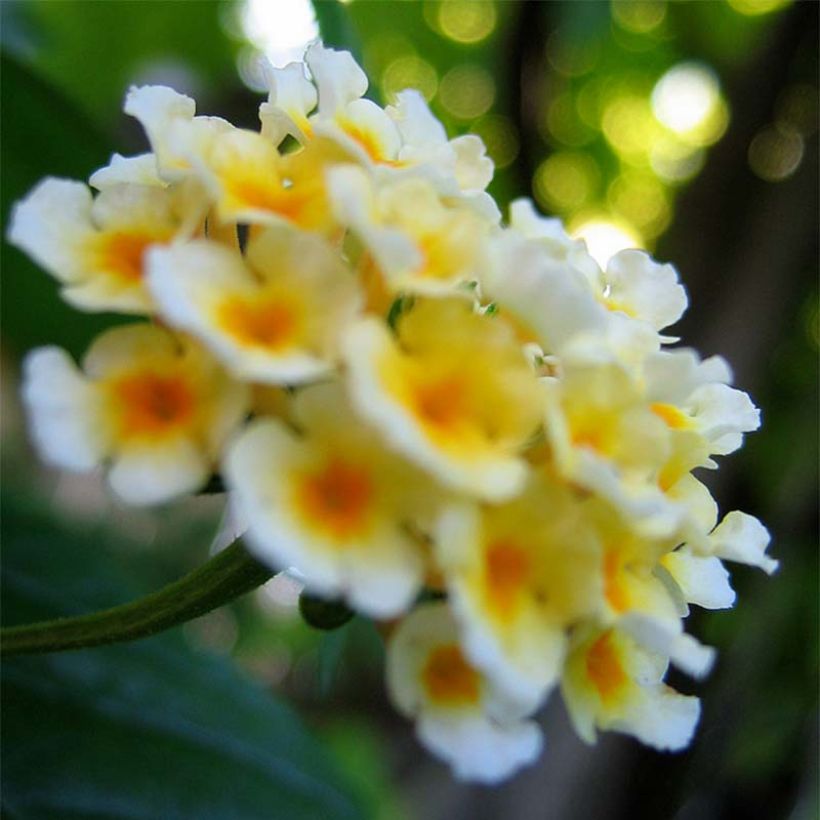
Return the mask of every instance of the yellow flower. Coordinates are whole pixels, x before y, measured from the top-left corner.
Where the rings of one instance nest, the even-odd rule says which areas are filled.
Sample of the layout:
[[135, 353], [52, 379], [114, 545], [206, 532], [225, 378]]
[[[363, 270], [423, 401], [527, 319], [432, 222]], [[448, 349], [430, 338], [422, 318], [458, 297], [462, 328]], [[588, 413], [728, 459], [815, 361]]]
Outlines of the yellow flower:
[[36, 349], [26, 359], [23, 395], [31, 420], [34, 440], [43, 457], [53, 465], [84, 472], [110, 460], [109, 483], [122, 499], [133, 504], [156, 504], [196, 490], [206, 482], [228, 436], [243, 419], [247, 402], [247, 388], [230, 380], [201, 348], [152, 325], [134, 324], [109, 330], [98, 337], [87, 352], [81, 373], [64, 351], [53, 347]]
[[153, 251], [150, 257], [150, 283], [161, 313], [174, 326], [186, 329], [201, 339], [237, 376], [262, 383], [291, 384], [314, 380], [331, 372], [338, 355], [339, 336], [357, 314], [361, 300], [354, 278], [335, 251], [318, 237], [280, 226], [267, 228], [250, 240], [244, 258], [238, 251], [204, 239]]
[[360, 422], [348, 406], [339, 383], [329, 383], [301, 390], [292, 403], [292, 418], [298, 432], [275, 418], [259, 419], [247, 427], [229, 450], [224, 471], [235, 498], [249, 523], [247, 542], [257, 556], [275, 568], [295, 567], [304, 577], [307, 587], [321, 595], [342, 596], [358, 609], [378, 618], [394, 617], [407, 609], [418, 591], [425, 571], [425, 557], [412, 534], [413, 523], [424, 523], [434, 507], [434, 489], [409, 464], [385, 451], [371, 429]]
[[534, 709], [560, 677], [565, 652], [567, 627], [598, 612], [602, 595], [600, 546], [583, 504], [566, 485], [542, 475], [532, 479], [520, 497], [500, 506], [451, 505], [444, 513], [436, 534], [437, 552], [469, 659], [511, 697]]
[[332, 233], [335, 227], [326, 196], [324, 174], [330, 162], [350, 160], [342, 150], [326, 140], [314, 140], [304, 149], [283, 155], [263, 136], [255, 132], [239, 129], [196, 135], [186, 128], [178, 128], [175, 133], [175, 144], [179, 153], [186, 157], [213, 197], [218, 217], [222, 222], [245, 222], [253, 224], [288, 224], [305, 229]]
[[511, 330], [500, 318], [475, 313], [468, 301], [457, 299], [418, 300], [414, 307], [400, 316], [395, 339], [385, 324], [375, 319], [365, 319], [350, 327], [343, 340], [343, 356], [348, 367], [352, 400], [361, 414], [369, 419], [391, 446], [453, 488], [491, 500], [510, 498], [522, 489], [528, 470], [520, 451], [539, 426], [541, 410], [540, 391], [535, 376]]
[[630, 734], [646, 744], [662, 750], [675, 751], [684, 748], [689, 744], [700, 715], [700, 705], [697, 698], [681, 695], [662, 683], [668, 663], [662, 656], [648, 652], [627, 635], [617, 630], [588, 628], [577, 632], [567, 661], [562, 682], [562, 693], [574, 726], [581, 738], [590, 743], [595, 742], [596, 728]]
[[410, 177], [385, 183], [375, 189], [365, 171], [355, 166], [341, 166], [330, 171], [328, 177], [330, 195], [337, 219], [354, 231], [376, 264], [387, 289], [393, 293], [412, 292], [433, 295], [452, 293], [455, 285], [475, 280], [484, 245], [492, 224], [473, 209], [458, 202], [446, 204], [431, 183], [422, 178]]
[[662, 536], [671, 534], [681, 522], [682, 510], [662, 493], [657, 486], [658, 475], [668, 456], [670, 446], [668, 427], [650, 409], [627, 371], [615, 364], [567, 366], [561, 379], [546, 379], [543, 384], [546, 396], [546, 431], [555, 464], [564, 477], [606, 499], [641, 526], [646, 534]]

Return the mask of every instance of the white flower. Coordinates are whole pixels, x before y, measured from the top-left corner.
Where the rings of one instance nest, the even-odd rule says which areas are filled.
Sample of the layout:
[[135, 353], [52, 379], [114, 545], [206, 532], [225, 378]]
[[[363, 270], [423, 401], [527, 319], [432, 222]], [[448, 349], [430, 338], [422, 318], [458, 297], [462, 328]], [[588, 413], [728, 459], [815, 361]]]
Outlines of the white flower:
[[110, 460], [109, 482], [121, 499], [136, 505], [159, 503], [196, 490], [208, 480], [226, 438], [242, 420], [247, 402], [247, 388], [231, 381], [202, 350], [164, 330], [142, 323], [111, 329], [98, 337], [87, 352], [81, 373], [65, 352], [55, 347], [40, 348], [30, 353], [25, 362], [23, 397], [30, 419], [34, 441], [45, 461], [73, 471], [86, 471]]
[[159, 186], [123, 183], [108, 185], [93, 200], [90, 189], [82, 183], [47, 177], [14, 207], [7, 240], [26, 252], [63, 284], [62, 296], [72, 305], [82, 310], [145, 313], [154, 309], [144, 281], [146, 251], [153, 245], [169, 243], [185, 229], [185, 222], [180, 213], [179, 202], [172, 193]]
[[523, 716], [518, 706], [508, 701], [463, 655], [459, 645], [456, 626], [445, 604], [421, 605], [401, 621], [389, 640], [387, 650], [387, 686], [392, 700], [398, 710], [408, 717], [416, 720], [416, 731], [420, 741], [429, 749], [449, 763], [458, 778], [490, 784], [498, 782], [534, 760], [540, 752], [542, 743], [540, 731], [534, 723], [522, 720]]

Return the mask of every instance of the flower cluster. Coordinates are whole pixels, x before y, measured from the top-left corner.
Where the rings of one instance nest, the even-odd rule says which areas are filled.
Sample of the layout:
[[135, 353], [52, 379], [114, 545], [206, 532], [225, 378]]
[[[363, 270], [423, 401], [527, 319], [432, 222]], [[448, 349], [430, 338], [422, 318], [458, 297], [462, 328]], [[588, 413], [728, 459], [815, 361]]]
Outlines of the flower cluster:
[[542, 734], [530, 717], [559, 688], [580, 737], [592, 743], [598, 729], [625, 732], [660, 750], [686, 747], [699, 717], [699, 701], [663, 684], [669, 662], [695, 677], [707, 673], [713, 654], [683, 630], [689, 604], [718, 610], [734, 603], [725, 560], [775, 570], [764, 526], [744, 512], [731, 512], [719, 522], [715, 501], [693, 472], [740, 448], [744, 434], [759, 426], [759, 414], [719, 356], [704, 360], [663, 333], [686, 310], [687, 298], [674, 269], [635, 249], [616, 254], [603, 270], [557, 221], [540, 217], [527, 199], [512, 203], [507, 225], [486, 190], [494, 168], [477, 136], [448, 137], [417, 91], [404, 91], [385, 109], [364, 97], [368, 80], [349, 54], [313, 45], [302, 63], [271, 71], [259, 131], [242, 130], [221, 119], [195, 115], [194, 101], [162, 86], [132, 88], [124, 107], [146, 130], [151, 153], [114, 158], [85, 184], [49, 177], [15, 208], [8, 237], [61, 282], [63, 298], [80, 310], [138, 314], [144, 319], [105, 332], [93, 343], [80, 368], [59, 348], [36, 349], [26, 359], [24, 395], [36, 444], [46, 461], [78, 472], [105, 465], [112, 489], [130, 504], [160, 503], [199, 490], [218, 472], [247, 525], [246, 542], [258, 559], [277, 569], [296, 567], [311, 593], [340, 600], [387, 626], [387, 687], [398, 710], [415, 720], [420, 740], [465, 779], [497, 782], [539, 755]]

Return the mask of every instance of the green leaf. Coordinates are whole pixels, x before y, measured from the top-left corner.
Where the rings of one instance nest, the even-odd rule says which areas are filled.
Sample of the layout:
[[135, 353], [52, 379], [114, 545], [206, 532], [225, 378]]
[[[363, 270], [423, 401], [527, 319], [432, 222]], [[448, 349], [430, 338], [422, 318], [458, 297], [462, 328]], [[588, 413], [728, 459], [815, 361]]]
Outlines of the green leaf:
[[[358, 818], [366, 815], [332, 762], [291, 710], [245, 678], [229, 662], [192, 651], [176, 630], [165, 635], [121, 646], [5, 661], [2, 667], [2, 700], [3, 814], [14, 818], [165, 818]], [[4, 503], [3, 620], [7, 623], [74, 613], [115, 603], [135, 593], [101, 543], [88, 544], [81, 535], [61, 529], [41, 516]]]
[[50, 82], [85, 112], [110, 129], [121, 121], [121, 107], [128, 85], [159, 81], [196, 96], [204, 111], [216, 96], [239, 85], [233, 55], [236, 46], [229, 40], [222, 24], [224, 16], [232, 11], [231, 4], [185, 0], [178, 2], [155, 2], [148, 0], [93, 2], [86, 0], [62, 0], [58, 2], [25, 2], [16, 11], [31, 32], [29, 42], [17, 50], [38, 75]]

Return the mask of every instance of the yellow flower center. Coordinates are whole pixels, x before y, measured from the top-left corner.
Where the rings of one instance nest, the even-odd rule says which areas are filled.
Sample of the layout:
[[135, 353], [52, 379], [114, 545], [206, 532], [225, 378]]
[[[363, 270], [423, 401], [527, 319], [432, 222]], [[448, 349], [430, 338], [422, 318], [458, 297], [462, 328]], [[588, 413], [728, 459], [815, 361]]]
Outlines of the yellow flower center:
[[372, 132], [352, 121], [347, 119], [337, 118], [337, 123], [344, 133], [360, 146], [373, 162], [394, 166], [399, 166], [401, 163], [386, 156], [383, 145]]
[[437, 705], [450, 706], [468, 705], [477, 702], [480, 696], [480, 679], [478, 674], [465, 660], [459, 647], [453, 643], [436, 648], [430, 655], [423, 669], [422, 679], [429, 698]]
[[691, 426], [691, 419], [682, 411], [673, 405], [665, 403], [654, 403], [650, 405], [651, 411], [664, 421], [671, 429], [685, 429]]

